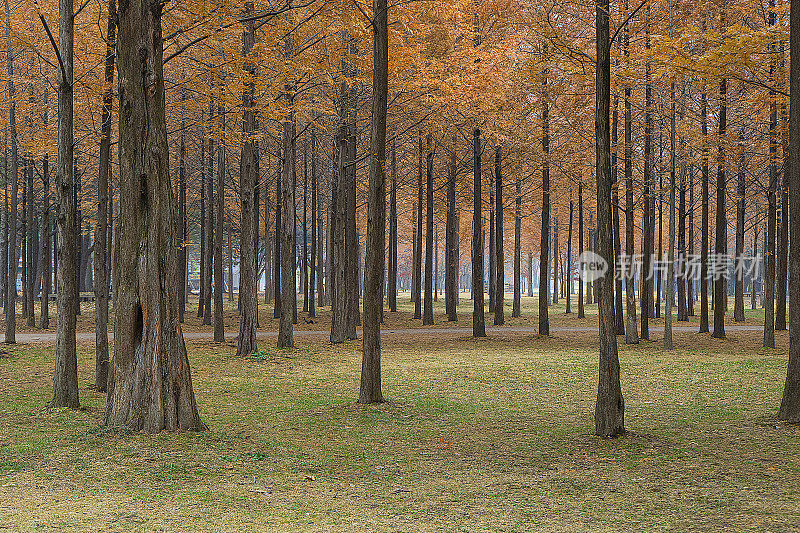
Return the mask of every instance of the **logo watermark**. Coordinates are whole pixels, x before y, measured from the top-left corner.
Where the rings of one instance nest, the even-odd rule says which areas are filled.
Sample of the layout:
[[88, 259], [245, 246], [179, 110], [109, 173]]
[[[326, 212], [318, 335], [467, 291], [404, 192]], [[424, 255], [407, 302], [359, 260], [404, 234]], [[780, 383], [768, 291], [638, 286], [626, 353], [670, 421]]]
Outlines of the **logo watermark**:
[[[763, 264], [763, 256], [735, 256], [723, 254], [708, 254], [705, 276], [707, 280], [731, 279], [740, 276], [754, 279], [759, 277]], [[578, 278], [584, 282], [593, 282], [603, 277], [609, 269], [609, 262], [597, 253], [585, 250], [578, 259]], [[680, 254], [672, 261], [674, 274], [677, 278], [692, 281], [698, 281], [703, 277], [702, 258], [700, 254]], [[615, 261], [614, 279], [619, 280], [641, 278], [644, 270], [644, 254], [620, 254]], [[653, 254], [650, 258], [649, 271], [645, 273], [645, 280], [652, 280], [657, 272], [666, 277], [670, 263], [668, 257]]]

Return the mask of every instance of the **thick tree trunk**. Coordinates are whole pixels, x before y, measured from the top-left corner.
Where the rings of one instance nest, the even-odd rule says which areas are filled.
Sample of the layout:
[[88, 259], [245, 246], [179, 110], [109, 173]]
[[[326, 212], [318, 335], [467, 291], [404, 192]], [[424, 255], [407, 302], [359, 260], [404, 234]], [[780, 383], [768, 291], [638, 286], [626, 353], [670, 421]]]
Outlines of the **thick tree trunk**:
[[484, 294], [484, 263], [482, 231], [483, 227], [482, 204], [481, 155], [481, 130], [476, 127], [473, 131], [473, 227], [472, 250], [472, 281], [473, 303], [473, 337], [485, 337]]
[[425, 265], [424, 276], [425, 274], [424, 301], [422, 325], [433, 325], [434, 321], [433, 316], [433, 291], [434, 287], [433, 274], [433, 245], [434, 243], [433, 218], [433, 146], [432, 135], [428, 134], [426, 140], [427, 149], [426, 156], [426, 214]]
[[[75, 179], [73, 163], [73, 56], [74, 28], [73, 5], [70, 0], [59, 0], [59, 50], [62, 63], [58, 83], [58, 135], [56, 173], [56, 219], [58, 223], [58, 284], [56, 344], [53, 405], [74, 408], [79, 406], [77, 374], [76, 337], [76, 276], [75, 189]], [[9, 290], [8, 303], [13, 316], [16, 287], [16, 260], [9, 265], [11, 275], [9, 281], [14, 283]], [[12, 115], [11, 129], [12, 141], [12, 180], [16, 175], [16, 133]], [[15, 242], [16, 195], [12, 188], [12, 215], [11, 244]], [[13, 342], [13, 328], [11, 341], [7, 324], [6, 341]], [[8, 254], [16, 259], [16, 252]]]
[[[388, 15], [387, 0], [373, 0], [373, 31], [374, 39], [373, 54], [374, 60], [370, 163], [368, 205], [364, 290], [363, 353], [359, 399], [359, 403], [383, 403], [381, 387], [380, 360], [381, 351], [380, 336], [380, 324], [383, 314], [383, 295], [385, 220], [385, 180], [386, 132], [388, 89]], [[429, 221], [432, 213], [431, 178], [429, 172]], [[429, 156], [429, 171], [432, 166], [432, 152]]]
[[186, 349], [177, 316], [176, 290], [178, 237], [175, 231], [176, 214], [169, 174], [166, 135], [161, 22], [162, 4], [153, 0], [133, 0], [120, 6], [118, 21], [118, 60], [120, 107], [122, 111], [119, 122], [120, 204], [118, 242], [119, 253], [114, 357], [112, 364], [104, 425], [156, 433], [162, 430], [200, 430], [205, 428], [197, 412]]
[[[596, 118], [595, 122], [596, 152], [597, 210], [598, 230], [597, 251], [601, 257], [608, 258], [613, 255], [613, 239], [611, 193], [613, 184], [611, 179], [609, 111], [610, 105], [610, 56], [608, 0], [600, 0], [596, 8], [596, 46], [597, 58], [596, 81]], [[613, 269], [608, 269], [603, 277], [598, 280], [600, 284], [599, 294], [600, 345], [598, 392], [595, 411], [595, 430], [597, 435], [603, 437], [614, 437], [625, 433], [624, 420], [624, 404], [620, 383], [620, 369], [617, 351], [616, 330], [614, 315]]]

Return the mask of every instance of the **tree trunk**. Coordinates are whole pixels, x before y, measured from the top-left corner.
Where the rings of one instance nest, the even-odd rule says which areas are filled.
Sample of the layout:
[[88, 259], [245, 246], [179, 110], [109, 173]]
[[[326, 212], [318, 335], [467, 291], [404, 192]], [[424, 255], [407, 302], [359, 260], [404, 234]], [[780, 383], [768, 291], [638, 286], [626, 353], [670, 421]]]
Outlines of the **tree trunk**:
[[[213, 262], [221, 261], [221, 257], [214, 257], [214, 206], [213, 189], [214, 167], [214, 139], [209, 138], [208, 171], [205, 177], [205, 228], [205, 265], [204, 276], [201, 282], [203, 286], [203, 316], [202, 325], [212, 325], [211, 301], [213, 297], [212, 288]], [[210, 121], [214, 116], [214, 104], [212, 99], [210, 106]], [[217, 167], [217, 173], [221, 172], [223, 168]], [[211, 79], [213, 85], [213, 73], [210, 73]]]
[[746, 209], [745, 204], [745, 195], [746, 191], [745, 184], [745, 164], [744, 149], [741, 137], [738, 149], [738, 155], [739, 163], [737, 183], [737, 211], [735, 245], [735, 253], [737, 268], [735, 268], [735, 287], [734, 310], [734, 322], [742, 322], [745, 320], [744, 307], [744, 281], [743, 277], [744, 255], [744, 229]]
[[301, 285], [304, 296], [303, 311], [307, 313], [309, 309], [308, 302], [309, 298], [308, 267], [308, 243], [307, 222], [308, 190], [308, 157], [307, 142], [303, 143], [303, 164], [304, 168], [303, 173], [304, 184], [303, 195], [303, 209], [302, 232], [303, 239], [302, 248], [302, 257], [300, 262], [301, 272]]
[[282, 187], [282, 176], [284, 164], [281, 157], [281, 147], [279, 147], [277, 161], [278, 166], [276, 178], [275, 213], [275, 225], [274, 248], [273, 256], [274, 262], [273, 272], [274, 310], [273, 318], [278, 319], [281, 317], [281, 294], [282, 290], [281, 273], [282, 262], [281, 253], [282, 229], [282, 215], [283, 207], [282, 198], [283, 194]]
[[[111, 122], [112, 118], [116, 28], [115, 24], [116, 12], [115, 0], [109, 0], [108, 36], [105, 65], [105, 86], [102, 105], [102, 116], [99, 167], [97, 186], [97, 220], [94, 251], [95, 289], [96, 380], [95, 385], [96, 391], [103, 392], [107, 391], [109, 353], [108, 336], [109, 272], [107, 267], [108, 211], [109, 185], [111, 158]], [[181, 137], [182, 142], [181, 155], [185, 153], [184, 133]], [[181, 174], [183, 175], [183, 159], [181, 159]], [[183, 250], [183, 238], [180, 243]], [[179, 227], [183, 220], [178, 220]]]
[[422, 325], [433, 325], [434, 321], [433, 316], [433, 291], [434, 287], [433, 278], [433, 242], [434, 240], [433, 229], [433, 148], [432, 135], [428, 133], [426, 141], [427, 146], [426, 159], [426, 231], [425, 254], [425, 271], [424, 303]]
[[484, 264], [482, 231], [483, 227], [482, 206], [481, 152], [481, 131], [478, 127], [473, 132], [473, 227], [472, 250], [472, 281], [473, 303], [473, 337], [485, 337], [484, 296]]
[[112, 364], [104, 425], [156, 433], [162, 430], [200, 430], [205, 428], [199, 417], [192, 388], [189, 364], [182, 333], [177, 318], [176, 284], [178, 239], [175, 231], [176, 214], [169, 174], [166, 134], [161, 23], [161, 4], [152, 0], [132, 0], [120, 6], [118, 22], [118, 67], [121, 116], [119, 122], [120, 204], [118, 242], [119, 253], [114, 358]]
[[387, 302], [390, 312], [397, 312], [397, 274], [398, 270], [397, 247], [397, 172], [396, 149], [396, 139], [393, 138], [391, 152], [391, 163], [390, 172], [391, 176], [389, 218], [389, 244], [388, 277]]
[[567, 249], [565, 269], [565, 273], [566, 285], [565, 289], [566, 299], [566, 314], [571, 314], [571, 299], [572, 287], [571, 264], [571, 254], [572, 234], [573, 222], [574, 204], [571, 197], [570, 199], [569, 219], [568, 228], [568, 234]]
[[495, 199], [495, 184], [494, 173], [490, 173], [490, 191], [489, 206], [490, 210], [489, 223], [488, 268], [489, 272], [488, 289], [489, 304], [488, 309], [489, 313], [493, 315], [495, 311], [496, 295], [497, 268], [496, 259], [496, 225], [495, 210], [496, 206]]
[[49, 170], [49, 157], [46, 153], [43, 160], [42, 180], [43, 184], [43, 211], [40, 260], [42, 276], [42, 285], [40, 309], [40, 329], [48, 329], [50, 320], [49, 311], [49, 301], [51, 289], [51, 277], [52, 273], [51, 266], [50, 243], [50, 193]]
[[621, 255], [621, 244], [619, 210], [619, 189], [618, 166], [618, 95], [615, 96], [612, 123], [612, 139], [611, 170], [613, 186], [612, 197], [612, 215], [614, 251], [614, 259], [613, 263], [615, 284], [615, 311], [616, 331], [617, 335], [624, 335], [625, 331], [624, 316], [622, 306], [622, 277], [619, 272], [619, 259]]
[[[626, 344], [639, 344], [639, 339], [637, 327], [634, 271], [631, 267], [635, 249], [634, 236], [634, 197], [632, 171], [632, 126], [631, 87], [627, 84], [624, 89], [624, 169], [626, 193], [626, 207], [625, 211], [626, 231], [626, 264], [627, 269], [624, 276], [626, 297], [626, 326], [625, 330]], [[626, 24], [625, 43], [625, 54], [628, 55], [629, 29]]]
[[700, 286], [700, 316], [699, 333], [709, 332], [708, 293], [708, 257], [709, 235], [709, 167], [708, 122], [708, 111], [706, 86], [704, 82], [701, 98], [701, 126], [702, 144], [701, 167], [701, 263]]
[[[549, 239], [550, 217], [550, 183], [549, 150], [550, 141], [549, 136], [549, 109], [547, 83], [548, 69], [545, 63], [542, 70], [542, 141], [542, 206], [541, 239], [540, 247], [538, 305], [539, 309], [538, 330], [540, 335], [549, 335], [549, 320], [548, 311], [549, 281], [548, 277], [549, 269]], [[543, 56], [547, 54], [547, 43], [543, 45]]]
[[[769, 94], [770, 102], [769, 141], [769, 162], [768, 166], [769, 178], [769, 184], [767, 194], [768, 209], [767, 226], [767, 244], [764, 251], [766, 258], [766, 296], [765, 317], [763, 337], [763, 347], [775, 348], [775, 296], [776, 274], [777, 195], [778, 180], [777, 157], [777, 96], [775, 90], [770, 90]], [[773, 43], [770, 47], [772, 58], [770, 62], [770, 73], [774, 84], [775, 64], [776, 49]], [[774, 0], [770, 0], [769, 26], [775, 25]]]
[[[608, 0], [600, 0], [596, 8], [596, 46], [597, 58], [596, 81], [596, 163], [598, 235], [597, 250], [601, 257], [608, 258], [613, 254], [613, 239], [611, 193], [613, 185], [611, 178], [609, 113], [610, 103], [610, 53]], [[613, 269], [608, 269], [599, 280], [600, 286], [599, 292], [600, 346], [598, 391], [595, 412], [595, 430], [597, 435], [603, 437], [613, 437], [624, 434], [624, 404], [620, 383], [620, 369], [617, 351], [616, 328], [614, 316]]]
[[794, 303], [789, 307], [789, 345], [787, 374], [778, 418], [793, 423], [800, 423], [800, 306], [796, 303], [800, 301], [800, 239], [797, 233], [800, 229], [800, 224], [796, 217], [800, 217], [800, 0], [791, 0], [790, 15], [790, 65], [789, 148], [786, 182], [789, 186], [789, 210], [791, 234], [789, 241], [789, 300]]
[[[18, 143], [16, 123], [16, 94], [14, 80], [14, 51], [9, 45], [6, 52], [8, 79], [7, 85], [9, 108], [9, 133], [11, 140], [11, 163], [10, 167], [11, 191], [10, 211], [7, 216], [8, 246], [8, 259], [5, 308], [5, 332], [4, 343], [15, 344], [16, 310], [18, 260], [16, 248], [17, 234], [18, 160]], [[69, 117], [59, 114], [59, 123], [72, 125], [72, 84], [71, 70], [67, 73], [69, 80], [60, 80], [59, 91], [59, 107], [65, 106], [65, 113], [69, 112]], [[68, 347], [62, 347], [60, 352], [57, 345], [56, 360], [70, 365], [74, 355], [74, 348], [70, 351]], [[64, 39], [69, 39], [69, 43], [60, 40], [70, 55], [70, 62], [72, 55], [72, 23], [64, 20], [59, 25], [70, 25], [64, 29], [66, 34]], [[10, 31], [11, 33], [9, 2], [5, 0], [6, 19], [5, 24], [6, 42], [11, 43]], [[57, 184], [64, 187], [64, 179], [69, 178], [68, 186], [72, 188], [72, 174], [70, 169], [59, 181], [57, 176]], [[70, 141], [69, 156], [69, 166], [72, 160], [72, 133], [62, 141], [60, 137], [61, 128], [59, 128], [59, 138], [60, 142]], [[67, 0], [60, 0], [59, 8], [72, 9], [70, 5], [60, 5]], [[76, 388], [74, 407], [78, 404]], [[66, 398], [65, 401], [72, 402], [72, 398]], [[65, 333], [70, 337], [68, 329]], [[7, 181], [10, 174], [6, 173]], [[65, 145], [59, 144], [66, 150]], [[71, 367], [68, 372], [72, 373]], [[74, 333], [70, 336], [74, 338]]]
[[519, 177], [516, 182], [515, 213], [514, 270], [514, 291], [512, 313], [512, 317], [521, 317], [521, 218], [521, 203], [522, 199], [521, 188], [521, 182]]
[[[368, 203], [367, 241], [365, 263], [363, 339], [363, 351], [359, 403], [380, 403], [384, 400], [381, 389], [380, 360], [381, 351], [380, 336], [380, 323], [382, 318], [383, 302], [384, 255], [385, 235], [385, 180], [386, 132], [388, 89], [388, 13], [387, 0], [373, 0], [373, 34], [374, 38], [373, 55], [374, 59], [370, 164]], [[431, 179], [429, 172], [429, 227], [432, 210]], [[429, 156], [429, 170], [432, 166], [432, 152]]]
[[[53, 405], [74, 408], [79, 406], [77, 374], [76, 337], [76, 280], [75, 185], [73, 161], [73, 54], [74, 30], [73, 3], [68, 0], [59, 0], [59, 51], [62, 62], [58, 83], [58, 132], [56, 182], [56, 219], [58, 223], [58, 287], [56, 344]], [[16, 241], [16, 190], [16, 134], [13, 116], [15, 106], [11, 103], [12, 177], [14, 185], [12, 195], [11, 244]], [[9, 265], [10, 283], [8, 302], [13, 318], [14, 312], [14, 297], [16, 293], [16, 251], [9, 254], [15, 260]], [[13, 342], [13, 328], [10, 341], [7, 323], [6, 341]]]
[[34, 299], [34, 284], [35, 274], [34, 251], [36, 239], [34, 231], [35, 227], [33, 191], [34, 160], [30, 158], [28, 164], [27, 189], [27, 208], [26, 213], [25, 236], [27, 242], [24, 260], [27, 264], [26, 289], [26, 300], [27, 304], [26, 325], [30, 328], [35, 327]]
[[495, 294], [494, 325], [502, 325], [505, 323], [504, 306], [504, 296], [505, 284], [504, 275], [503, 218], [503, 190], [502, 167], [502, 149], [498, 145], [495, 150], [495, 183], [496, 187], [495, 196], [496, 205], [495, 210], [496, 215], [495, 220], [495, 251], [496, 255], [495, 264], [496, 271]]
[[[223, 250], [225, 222], [224, 213], [224, 206], [225, 196], [224, 183], [227, 165], [225, 147], [223, 139], [226, 128], [226, 111], [223, 105], [219, 105], [218, 112], [222, 122], [221, 127], [223, 134], [220, 138], [217, 149], [217, 191], [208, 196], [214, 199], [212, 205], [215, 212], [214, 216], [213, 253], [213, 302], [214, 306], [213, 315], [214, 342], [225, 342], [224, 325], [224, 304], [223, 300], [224, 282], [224, 260]], [[251, 211], [242, 212], [242, 227], [248, 222], [243, 219], [252, 219]], [[228, 291], [233, 291], [231, 286]], [[213, 187], [213, 182], [209, 185]]]
[[579, 259], [578, 270], [578, 318], [585, 318], [584, 299], [584, 266], [583, 262], [584, 242], [583, 203], [583, 185], [581, 180], [578, 186], [578, 255]]
[[186, 197], [186, 122], [183, 115], [185, 111], [186, 91], [184, 87], [181, 93], [182, 106], [181, 107], [182, 113], [180, 143], [179, 164], [178, 205], [178, 227], [180, 246], [178, 253], [179, 262], [178, 269], [178, 312], [179, 322], [183, 323], [184, 321], [188, 289], [188, 281], [187, 277], [188, 267], [187, 261], [188, 257], [187, 250], [187, 233], [188, 229]]
[[[694, 212], [695, 208], [694, 199], [694, 165], [690, 165], [689, 170], [689, 197], [688, 220], [688, 256], [693, 261], [695, 260], [694, 251]], [[695, 275], [690, 278], [687, 277], [687, 312], [688, 316], [695, 316], [694, 309], [694, 297]], [[692, 158], [690, 149], [690, 160]]]
[[422, 298], [421, 294], [422, 288], [422, 234], [423, 228], [422, 224], [423, 202], [423, 142], [421, 134], [418, 140], [418, 169], [417, 192], [416, 229], [415, 239], [416, 253], [415, 261], [413, 265], [416, 282], [412, 295], [414, 298], [414, 312], [413, 319], [420, 319], [422, 316]]
[[281, 193], [280, 204], [282, 208], [282, 222], [280, 234], [281, 258], [279, 325], [277, 344], [278, 348], [294, 347], [293, 326], [293, 315], [297, 307], [293, 310], [295, 287], [295, 266], [293, 254], [291, 253], [295, 236], [295, 208], [292, 187], [292, 170], [294, 163], [292, 156], [291, 144], [292, 140], [294, 116], [290, 113], [283, 123], [283, 140], [282, 153], [284, 157], [282, 166]]
[[200, 247], [198, 297], [198, 306], [197, 317], [202, 319], [204, 308], [205, 290], [206, 254], [206, 200], [205, 196], [206, 192], [206, 157], [205, 152], [206, 142], [206, 132], [205, 129], [200, 141], [201, 148], [200, 165]]
[[[727, 253], [726, 187], [725, 154], [726, 116], [727, 109], [726, 98], [727, 79], [722, 78], [720, 82], [720, 99], [718, 149], [717, 163], [718, 167], [717, 178], [716, 216], [714, 245], [716, 258], [723, 258]], [[714, 326], [712, 337], [721, 339], [725, 338], [724, 317], [726, 306], [726, 290], [725, 275], [715, 275], [714, 284]], [[724, 25], [724, 12], [723, 14], [723, 27]]]
[[[674, 261], [676, 214], [675, 206], [676, 186], [676, 128], [675, 105], [675, 83], [671, 82], [670, 89], [671, 110], [670, 117], [670, 155], [669, 228], [668, 258], [665, 301], [664, 347], [668, 349], [673, 349], [672, 322], [672, 312], [675, 295]], [[679, 320], [681, 319], [679, 307]]]
[[[259, 181], [257, 147], [253, 139], [257, 129], [255, 114], [254, 93], [256, 66], [248, 60], [256, 40], [255, 21], [250, 19], [245, 25], [245, 30], [242, 37], [243, 47], [243, 55], [247, 60], [243, 68], [247, 74], [242, 100], [243, 108], [243, 136], [245, 140], [242, 146], [240, 165], [240, 191], [241, 203], [239, 300], [241, 304], [237, 355], [243, 357], [257, 352], [256, 334], [258, 306], [257, 251], [255, 246], [258, 230], [257, 219], [253, 216], [257, 209], [256, 189]], [[245, 2], [245, 18], [254, 12], [253, 2]], [[233, 283], [228, 289], [233, 292]], [[221, 206], [218, 212], [221, 217]]]
[[[651, 64], [648, 60], [646, 64], [646, 72], [644, 124], [643, 173], [644, 186], [643, 191], [643, 202], [642, 231], [643, 239], [642, 252], [643, 256], [640, 286], [641, 314], [641, 339], [649, 341], [649, 319], [653, 313], [653, 290], [652, 265], [651, 261], [654, 245], [651, 229], [654, 225], [654, 199], [651, 195], [652, 175], [652, 108]], [[650, 5], [647, 6], [645, 27], [646, 33], [646, 49], [650, 50]]]
[[553, 265], [553, 296], [552, 303], [557, 304], [559, 300], [558, 270], [559, 266], [559, 221], [556, 215], [556, 217], [553, 226], [553, 246], [552, 255], [554, 264]]
[[[316, 143], [316, 125], [312, 123], [311, 130], [311, 177], [312, 187], [311, 200], [312, 204], [311, 209], [311, 244], [310, 261], [309, 284], [309, 304], [308, 313], [310, 318], [316, 318], [315, 292], [316, 286], [318, 242], [317, 244], [318, 227], [317, 224], [318, 202], [318, 180], [316, 164], [316, 156], [317, 152]], [[321, 297], [321, 291], [318, 291], [318, 297]]]
[[448, 167], [447, 198], [447, 213], [445, 243], [445, 292], [446, 310], [449, 321], [453, 322], [457, 321], [458, 286], [459, 263], [458, 259], [457, 242], [459, 237], [457, 228], [456, 189], [457, 158], [456, 151], [456, 139], [454, 135], [450, 156], [450, 161]]

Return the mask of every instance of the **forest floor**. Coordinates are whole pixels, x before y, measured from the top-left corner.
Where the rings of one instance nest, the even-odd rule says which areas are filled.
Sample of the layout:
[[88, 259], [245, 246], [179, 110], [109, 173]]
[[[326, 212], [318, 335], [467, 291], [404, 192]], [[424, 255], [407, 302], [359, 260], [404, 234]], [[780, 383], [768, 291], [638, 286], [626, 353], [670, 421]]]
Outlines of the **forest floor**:
[[800, 528], [800, 429], [775, 422], [786, 369], [787, 332], [777, 333], [778, 349], [761, 349], [761, 333], [736, 331], [721, 341], [697, 333], [676, 332], [676, 349], [667, 353], [658, 340], [620, 348], [628, 436], [608, 441], [591, 436], [597, 375], [596, 332], [556, 332], [552, 337], [507, 333], [476, 340], [465, 334], [415, 334], [386, 336], [383, 351], [383, 388], [387, 403], [375, 406], [357, 405], [361, 344], [357, 341], [334, 347], [320, 339], [302, 338], [295, 350], [278, 350], [264, 341], [261, 352], [245, 359], [235, 357], [235, 344], [187, 341], [196, 398], [208, 432], [154, 435], [109, 433], [100, 427], [106, 396], [93, 391], [94, 343], [79, 345], [80, 411], [47, 408], [52, 392], [53, 346], [41, 344], [5, 346], [0, 354], [0, 531], [594, 531], [788, 531]]

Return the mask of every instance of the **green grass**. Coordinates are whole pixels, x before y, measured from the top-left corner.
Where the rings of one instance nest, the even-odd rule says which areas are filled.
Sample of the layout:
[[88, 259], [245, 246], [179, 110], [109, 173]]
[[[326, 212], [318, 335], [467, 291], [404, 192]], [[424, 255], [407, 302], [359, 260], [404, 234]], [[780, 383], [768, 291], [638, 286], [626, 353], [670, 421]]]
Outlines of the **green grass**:
[[360, 342], [340, 346], [306, 343], [296, 350], [277, 350], [264, 343], [253, 357], [237, 359], [233, 345], [189, 344], [195, 392], [208, 432], [152, 435], [109, 433], [100, 427], [105, 398], [90, 389], [94, 355], [90, 345], [79, 349], [81, 410], [49, 409], [53, 348], [34, 345], [13, 347], [0, 360], [0, 529], [22, 530], [141, 531], [255, 530], [274, 531], [584, 531], [793, 530], [800, 519], [800, 429], [774, 422], [785, 371], [786, 333], [779, 333], [777, 350], [762, 350], [758, 333], [739, 333], [722, 342], [695, 333], [676, 333], [676, 351], [666, 352], [657, 340], [632, 347], [620, 346], [628, 437], [605, 441], [592, 436], [597, 362], [595, 334], [567, 334], [546, 338], [509, 334], [475, 341], [454, 335], [393, 335], [384, 340], [383, 377], [386, 405], [356, 405], [360, 364]]

